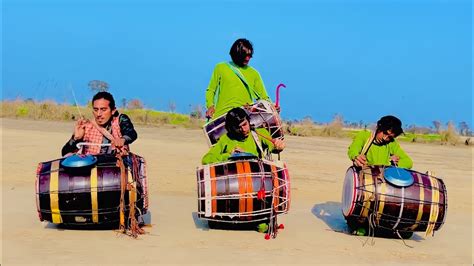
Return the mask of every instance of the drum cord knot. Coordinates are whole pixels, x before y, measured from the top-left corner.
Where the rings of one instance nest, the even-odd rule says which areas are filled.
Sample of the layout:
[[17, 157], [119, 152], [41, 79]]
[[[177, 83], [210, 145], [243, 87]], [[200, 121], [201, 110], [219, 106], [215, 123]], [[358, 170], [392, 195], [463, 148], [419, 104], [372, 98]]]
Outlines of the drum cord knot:
[[[121, 181], [120, 213], [120, 225], [119, 230], [120, 232], [136, 238], [141, 234], [144, 234], [145, 232], [141, 227], [140, 229], [139, 224], [135, 216], [135, 208], [136, 208], [134, 199], [129, 198], [129, 213], [127, 221], [127, 224], [125, 224], [125, 193], [128, 191], [132, 192], [132, 194], [136, 192], [135, 186], [131, 183], [127, 183], [127, 170], [124, 164], [123, 159], [118, 153], [117, 155], [117, 164], [120, 169]], [[135, 176], [132, 177], [135, 179]]]

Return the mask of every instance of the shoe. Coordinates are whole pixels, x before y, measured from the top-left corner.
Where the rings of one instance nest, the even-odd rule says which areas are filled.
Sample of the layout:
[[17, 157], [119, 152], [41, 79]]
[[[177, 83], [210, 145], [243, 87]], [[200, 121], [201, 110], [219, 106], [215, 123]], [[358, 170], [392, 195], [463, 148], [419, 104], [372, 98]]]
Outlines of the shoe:
[[269, 227], [267, 223], [260, 223], [257, 227], [257, 231], [261, 233], [265, 233], [267, 232]]
[[358, 236], [365, 236], [367, 233], [365, 228], [361, 227], [354, 231], [354, 234]]

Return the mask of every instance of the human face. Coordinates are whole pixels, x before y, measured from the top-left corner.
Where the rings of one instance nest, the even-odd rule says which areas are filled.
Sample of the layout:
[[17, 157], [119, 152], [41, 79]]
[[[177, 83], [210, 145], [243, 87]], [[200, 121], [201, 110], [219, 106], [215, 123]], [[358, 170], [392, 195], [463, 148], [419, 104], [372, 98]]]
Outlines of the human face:
[[388, 131], [381, 131], [377, 133], [376, 137], [376, 141], [379, 143], [389, 143], [393, 141], [396, 137], [396, 135], [390, 130], [386, 130]]
[[246, 53], [246, 54], [243, 61], [243, 65], [246, 66], [250, 63], [249, 62], [253, 55], [253, 51], [244, 47], [243, 51]]
[[250, 125], [247, 119], [244, 120], [244, 121], [239, 124], [239, 129], [241, 134], [246, 137], [249, 135], [250, 131]]
[[115, 108], [113, 111], [110, 107], [110, 103], [108, 100], [104, 99], [98, 99], [93, 102], [93, 113], [95, 120], [99, 126], [104, 126], [108, 123], [115, 111]]

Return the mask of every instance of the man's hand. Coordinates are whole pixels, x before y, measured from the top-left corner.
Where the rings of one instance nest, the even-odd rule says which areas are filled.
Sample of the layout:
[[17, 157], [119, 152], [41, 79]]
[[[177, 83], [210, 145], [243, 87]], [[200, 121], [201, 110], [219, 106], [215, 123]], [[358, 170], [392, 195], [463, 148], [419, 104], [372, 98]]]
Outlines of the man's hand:
[[86, 119], [80, 119], [76, 122], [74, 130], [74, 135], [73, 137], [75, 141], [79, 140], [83, 138], [85, 134], [85, 127], [87, 123], [89, 123], [90, 122]]
[[207, 109], [206, 114], [206, 118], [211, 118], [215, 112], [215, 110], [214, 106], [211, 106]]
[[366, 166], [367, 165], [367, 161], [365, 155], [358, 155], [353, 161], [354, 165], [360, 167]]
[[115, 138], [111, 141], [112, 143], [112, 145], [118, 148], [122, 148], [125, 144], [125, 139], [123, 138]]
[[281, 109], [280, 105], [274, 105], [275, 108], [278, 113], [280, 113]]
[[398, 165], [398, 163], [400, 159], [400, 157], [396, 155], [392, 155], [391, 157], [390, 155], [390, 160], [396, 165]]
[[232, 150], [231, 154], [232, 153], [240, 153], [244, 152], [244, 149], [241, 148], [237, 146]]
[[284, 149], [285, 147], [285, 142], [281, 139], [273, 139], [272, 142], [274, 146], [274, 147], [276, 150], [280, 150], [280, 151]]

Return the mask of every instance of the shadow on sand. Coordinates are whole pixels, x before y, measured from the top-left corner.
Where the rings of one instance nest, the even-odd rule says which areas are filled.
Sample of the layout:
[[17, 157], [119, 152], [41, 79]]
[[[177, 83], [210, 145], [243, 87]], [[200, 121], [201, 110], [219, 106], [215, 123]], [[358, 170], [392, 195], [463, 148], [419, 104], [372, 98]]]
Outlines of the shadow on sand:
[[[312, 209], [312, 214], [326, 223], [332, 231], [343, 233], [350, 235], [352, 235], [351, 230], [347, 224], [345, 219], [342, 213], [342, 206], [340, 202], [326, 202], [319, 204], [315, 204]], [[415, 233], [408, 239], [418, 242], [424, 238]], [[376, 237], [398, 239], [398, 236], [394, 235], [389, 236], [385, 233], [386, 234], [377, 234]]]

